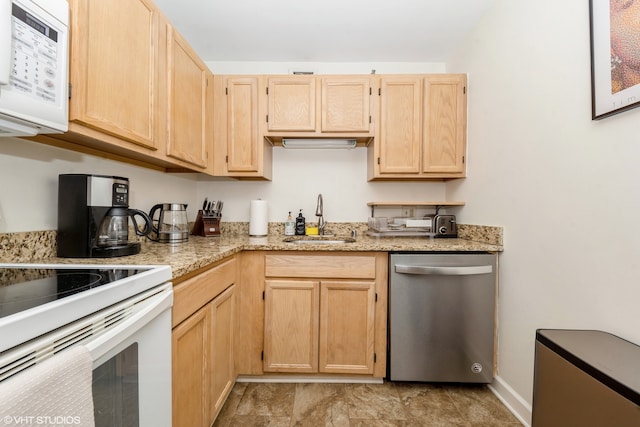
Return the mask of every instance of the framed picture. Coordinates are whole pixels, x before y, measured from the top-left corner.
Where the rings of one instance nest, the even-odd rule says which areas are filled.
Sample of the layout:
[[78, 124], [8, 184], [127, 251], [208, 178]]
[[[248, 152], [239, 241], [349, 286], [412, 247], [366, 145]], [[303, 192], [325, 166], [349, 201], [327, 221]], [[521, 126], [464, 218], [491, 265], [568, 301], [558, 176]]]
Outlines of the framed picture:
[[592, 108], [592, 119], [597, 120], [640, 106], [640, 0], [590, 0], [591, 46]]

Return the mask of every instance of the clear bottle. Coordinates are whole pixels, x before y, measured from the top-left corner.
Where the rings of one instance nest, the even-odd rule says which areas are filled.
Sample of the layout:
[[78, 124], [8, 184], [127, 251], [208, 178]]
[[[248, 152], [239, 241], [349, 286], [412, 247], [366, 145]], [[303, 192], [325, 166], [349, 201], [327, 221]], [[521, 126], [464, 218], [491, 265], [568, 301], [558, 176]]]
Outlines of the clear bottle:
[[291, 212], [289, 212], [288, 216], [285, 222], [285, 227], [284, 232], [286, 236], [293, 236], [295, 233], [295, 223], [292, 217]]

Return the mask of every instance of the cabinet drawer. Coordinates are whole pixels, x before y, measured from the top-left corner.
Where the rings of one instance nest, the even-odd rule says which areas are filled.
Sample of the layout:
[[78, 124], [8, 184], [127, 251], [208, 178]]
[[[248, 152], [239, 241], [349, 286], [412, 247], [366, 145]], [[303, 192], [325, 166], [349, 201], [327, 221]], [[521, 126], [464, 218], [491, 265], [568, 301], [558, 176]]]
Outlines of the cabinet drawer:
[[351, 254], [313, 255], [295, 255], [276, 254], [265, 256], [265, 276], [270, 277], [331, 278], [367, 278], [374, 279], [376, 272], [376, 260], [374, 255]]
[[236, 260], [235, 257], [205, 272], [174, 286], [174, 302], [172, 314], [172, 327], [176, 326], [218, 295], [236, 281]]

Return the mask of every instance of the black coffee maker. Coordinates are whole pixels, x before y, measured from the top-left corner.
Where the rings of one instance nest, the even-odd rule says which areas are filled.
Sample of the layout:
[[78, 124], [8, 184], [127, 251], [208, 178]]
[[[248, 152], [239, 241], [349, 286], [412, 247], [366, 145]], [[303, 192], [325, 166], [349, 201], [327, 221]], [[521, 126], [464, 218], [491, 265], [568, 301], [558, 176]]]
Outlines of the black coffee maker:
[[[103, 258], [139, 254], [141, 247], [140, 242], [129, 242], [129, 219], [131, 217], [136, 235], [145, 236], [151, 231], [151, 221], [145, 212], [129, 208], [129, 179], [124, 177], [81, 174], [60, 174], [58, 185], [58, 212], [57, 255], [61, 257], [84, 258]], [[142, 217], [142, 229], [137, 225], [136, 216]]]

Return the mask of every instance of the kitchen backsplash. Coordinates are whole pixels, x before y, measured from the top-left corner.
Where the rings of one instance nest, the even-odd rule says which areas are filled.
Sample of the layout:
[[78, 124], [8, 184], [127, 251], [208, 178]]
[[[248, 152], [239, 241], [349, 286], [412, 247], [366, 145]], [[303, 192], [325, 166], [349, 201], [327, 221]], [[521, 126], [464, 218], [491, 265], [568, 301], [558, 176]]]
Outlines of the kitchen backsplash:
[[[458, 224], [458, 237], [462, 239], [475, 241], [489, 244], [503, 246], [503, 228], [495, 226], [484, 226], [478, 225]], [[368, 224], [360, 222], [347, 222], [343, 223], [329, 223], [327, 226], [327, 232], [333, 234], [343, 236], [349, 236], [352, 230], [356, 230], [358, 235], [361, 235], [368, 230]], [[235, 223], [222, 223], [222, 233], [237, 234], [249, 234], [249, 222], [233, 222]], [[270, 222], [268, 226], [268, 233], [271, 235], [284, 235], [284, 224], [280, 222]], [[306, 225], [314, 227], [318, 223], [308, 222]]]
[[470, 225], [466, 224], [457, 224], [458, 237], [462, 239], [496, 245], [503, 246], [503, 227], [493, 226]]
[[[31, 262], [56, 256], [56, 230], [41, 231], [10, 233], [0, 234], [0, 262]], [[458, 238], [495, 245], [503, 245], [503, 227], [458, 224]], [[351, 230], [356, 230], [358, 235], [364, 235], [368, 228], [367, 223], [329, 223], [326, 230], [336, 235], [347, 236], [351, 234]], [[221, 234], [245, 235], [249, 233], [249, 222], [222, 222], [221, 227]], [[268, 226], [268, 234], [273, 235], [284, 235], [284, 224], [280, 222], [271, 222]], [[134, 235], [142, 244], [155, 244], [146, 238], [136, 236], [132, 231], [129, 236], [133, 240]], [[307, 225], [314, 226], [314, 222]]]

